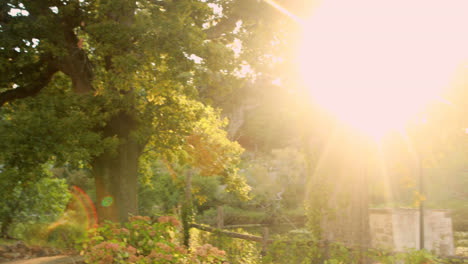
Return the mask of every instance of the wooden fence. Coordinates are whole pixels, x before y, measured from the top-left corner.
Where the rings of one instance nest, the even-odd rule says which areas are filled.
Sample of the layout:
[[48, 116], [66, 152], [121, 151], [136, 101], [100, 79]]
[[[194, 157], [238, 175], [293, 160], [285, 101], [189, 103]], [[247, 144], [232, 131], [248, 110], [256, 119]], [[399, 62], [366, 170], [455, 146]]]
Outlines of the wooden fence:
[[252, 241], [259, 243], [261, 243], [262, 247], [262, 255], [266, 254], [267, 245], [273, 242], [273, 240], [269, 239], [269, 228], [264, 226], [263, 231], [263, 236], [258, 236], [247, 234], [238, 233], [215, 228], [209, 226], [193, 223], [192, 222], [191, 227], [201, 230], [213, 233], [217, 233], [222, 234], [229, 237]]
[[[217, 228], [212, 227], [210, 226], [193, 223], [190, 224], [191, 227], [208, 232], [222, 234], [229, 237], [241, 239], [261, 243], [262, 248], [261, 252], [262, 256], [266, 256], [268, 245], [274, 243], [275, 241], [269, 238], [269, 228], [263, 224], [254, 224], [234, 225], [224, 226], [224, 218], [223, 207], [219, 205], [217, 216]], [[244, 234], [225, 230], [225, 229], [238, 228], [249, 228], [251, 227], [263, 227], [262, 236], [258, 236], [249, 234]], [[329, 248], [333, 241], [321, 240], [323, 241], [309, 241], [301, 242], [311, 246], [313, 245], [318, 246], [323, 249], [325, 259], [329, 258]], [[455, 256], [443, 257], [448, 263], [468, 263], [468, 258]], [[371, 249], [374, 250], [378, 250], [378, 249], [359, 246], [353, 245], [346, 245], [346, 248], [358, 251], [362, 253], [363, 251]], [[284, 243], [297, 243], [297, 241], [281, 241]]]
[[[216, 228], [207, 225], [203, 225], [195, 223], [191, 223], [190, 226], [194, 228], [208, 232], [220, 234], [233, 238], [243, 239], [244, 240], [253, 241], [261, 244], [261, 252], [262, 256], [266, 256], [268, 245], [276, 241], [269, 238], [270, 228], [263, 224], [250, 224], [236, 225], [232, 225], [224, 226], [224, 218], [223, 207], [219, 205], [217, 213], [217, 221]], [[229, 231], [225, 229], [241, 228], [250, 228], [252, 227], [263, 227], [262, 232], [262, 236], [258, 236], [249, 234], [245, 234]], [[325, 248], [325, 256], [328, 256], [328, 241], [321, 241], [317, 243], [321, 247]], [[290, 243], [294, 243], [291, 240]], [[317, 244], [315, 241], [312, 242]], [[287, 241], [284, 243], [288, 243]]]

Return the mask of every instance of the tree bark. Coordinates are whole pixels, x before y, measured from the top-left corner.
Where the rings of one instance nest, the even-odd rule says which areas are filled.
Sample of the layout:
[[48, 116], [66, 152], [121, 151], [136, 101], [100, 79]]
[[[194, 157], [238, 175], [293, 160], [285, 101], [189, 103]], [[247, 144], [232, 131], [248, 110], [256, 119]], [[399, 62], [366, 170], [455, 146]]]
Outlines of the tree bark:
[[2, 221], [1, 231], [0, 231], [3, 238], [7, 238], [9, 237], [8, 232], [9, 228], [13, 221], [12, 215], [14, 214], [12, 213], [7, 215], [1, 219]]
[[120, 142], [116, 153], [105, 153], [95, 158], [92, 164], [96, 187], [97, 205], [97, 211], [100, 224], [105, 220], [109, 220], [115, 222], [124, 222], [128, 220], [129, 215], [138, 215], [138, 200], [137, 196], [138, 186], [138, 161], [143, 147], [132, 137], [131, 133], [136, 128], [136, 124], [132, 117], [124, 113], [120, 113], [114, 117], [104, 129], [104, 136], [117, 136]]

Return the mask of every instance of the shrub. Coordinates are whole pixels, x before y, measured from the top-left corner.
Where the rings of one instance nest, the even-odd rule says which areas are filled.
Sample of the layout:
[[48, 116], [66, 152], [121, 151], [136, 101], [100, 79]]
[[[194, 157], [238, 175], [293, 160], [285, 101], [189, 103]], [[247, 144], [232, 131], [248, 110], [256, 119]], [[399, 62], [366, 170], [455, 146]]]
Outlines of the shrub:
[[130, 218], [128, 223], [126, 223], [122, 226], [112, 223], [107, 223], [100, 227], [90, 236], [88, 240], [83, 246], [82, 252], [85, 256], [87, 263], [98, 263], [102, 264], [111, 263], [134, 263], [138, 264], [155, 263], [201, 263], [212, 264], [223, 263], [225, 259], [225, 252], [218, 249], [208, 244], [189, 250], [182, 246], [178, 243], [177, 234], [179, 232], [180, 222], [172, 216], [161, 216], [156, 223], [152, 223], [149, 217], [136, 216]]
[[55, 247], [64, 248], [73, 248], [85, 239], [87, 234], [86, 229], [79, 225], [73, 224], [63, 224], [57, 226], [50, 230], [47, 239], [47, 243]]
[[398, 253], [384, 252], [386, 251], [371, 250], [366, 253], [372, 260], [378, 261], [382, 264], [404, 263], [419, 264], [444, 264], [449, 262], [444, 261], [433, 254], [426, 250], [420, 250], [410, 249], [406, 252]]
[[409, 250], [403, 253], [394, 253], [381, 250], [369, 249], [361, 252], [356, 248], [351, 248], [339, 243], [334, 243], [320, 242], [306, 234], [300, 235], [277, 237], [272, 245], [269, 246], [267, 254], [263, 259], [263, 263], [280, 263], [284, 264], [303, 263], [348, 264], [360, 263], [359, 258], [365, 258], [374, 261], [370, 263], [389, 264], [401, 263], [416, 264], [436, 264], [449, 263], [424, 250]]
[[343, 263], [354, 263], [352, 251], [351, 252], [341, 245], [337, 244], [330, 245], [316, 241], [310, 233], [302, 233], [300, 234], [290, 234], [286, 236], [278, 236], [273, 244], [268, 247], [267, 255], [263, 259], [264, 263], [280, 263], [287, 264], [292, 263], [324, 263], [328, 264]]
[[49, 226], [45, 223], [20, 223], [13, 226], [12, 232], [16, 238], [23, 240], [29, 244], [44, 244], [47, 242], [45, 242], [47, 238], [47, 226]]

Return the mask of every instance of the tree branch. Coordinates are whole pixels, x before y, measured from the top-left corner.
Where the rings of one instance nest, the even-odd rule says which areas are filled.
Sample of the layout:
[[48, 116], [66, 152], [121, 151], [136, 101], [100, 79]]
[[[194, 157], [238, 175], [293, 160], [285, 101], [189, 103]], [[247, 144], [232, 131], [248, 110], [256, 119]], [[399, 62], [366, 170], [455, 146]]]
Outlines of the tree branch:
[[72, 28], [65, 28], [64, 33], [65, 47], [67, 51], [67, 55], [58, 60], [58, 64], [59, 70], [66, 74], [71, 78], [73, 87], [76, 93], [86, 93], [95, 89], [92, 86], [92, 79], [94, 78], [94, 74], [91, 63], [85, 51], [78, 46], [78, 38], [74, 32]]
[[29, 85], [25, 85], [0, 93], [0, 107], [6, 103], [18, 99], [20, 99], [37, 95], [50, 81], [52, 77], [58, 70], [55, 66], [51, 64], [47, 64], [44, 70], [40, 72], [38, 78], [31, 81]]
[[215, 39], [220, 37], [224, 34], [231, 32], [235, 29], [236, 25], [236, 24], [240, 19], [241, 18], [235, 15], [233, 15], [223, 20], [214, 26], [209, 28], [205, 30], [208, 39]]

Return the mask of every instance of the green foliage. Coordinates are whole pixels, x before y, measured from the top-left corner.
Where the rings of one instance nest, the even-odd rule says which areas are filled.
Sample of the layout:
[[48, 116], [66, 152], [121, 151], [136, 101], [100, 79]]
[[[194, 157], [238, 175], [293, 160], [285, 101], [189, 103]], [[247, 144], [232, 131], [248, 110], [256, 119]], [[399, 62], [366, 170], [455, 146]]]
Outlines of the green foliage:
[[67, 249], [74, 249], [78, 246], [85, 240], [87, 233], [86, 229], [79, 225], [71, 223], [63, 223], [59, 222], [53, 223], [41, 223], [37, 222], [31, 223], [27, 223], [15, 222], [10, 231], [16, 239], [20, 239], [30, 245], [35, 245]]
[[274, 243], [268, 247], [267, 255], [263, 259], [264, 263], [313, 263], [314, 261], [318, 261], [325, 260], [325, 256], [324, 247], [319, 247], [318, 244], [314, 241], [312, 236], [308, 233], [305, 233], [298, 235], [277, 236]]
[[[224, 205], [225, 224], [260, 223], [272, 223], [278, 221], [284, 221], [286, 216], [296, 219], [301, 217], [305, 214], [303, 209], [307, 179], [305, 157], [301, 152], [294, 148], [285, 148], [283, 149], [276, 149], [272, 151], [271, 155], [259, 155], [252, 160], [247, 154], [240, 166], [240, 174], [247, 179], [247, 183], [253, 187], [249, 194], [251, 198], [247, 203], [234, 195], [222, 193], [216, 197], [218, 202]], [[199, 219], [204, 223], [212, 223], [217, 210], [212, 208], [204, 213]]]
[[250, 182], [260, 185], [258, 189], [255, 193], [257, 197], [270, 203], [276, 200], [284, 207], [292, 208], [296, 206], [301, 206], [304, 198], [307, 179], [306, 175], [306, 160], [304, 155], [295, 148], [288, 147], [281, 149], [276, 149], [272, 150], [270, 155], [264, 157], [250, 163], [245, 172]]
[[159, 218], [157, 223], [151, 223], [150, 218], [146, 217], [137, 216], [129, 219], [129, 222], [122, 226], [112, 223], [108, 223], [100, 227], [96, 231], [83, 246], [83, 252], [85, 255], [88, 263], [152, 263], [222, 263], [225, 259], [225, 252], [207, 244], [193, 249], [189, 251], [185, 247], [180, 245], [177, 240], [180, 224], [174, 217], [168, 216], [163, 216]]
[[5, 234], [15, 238], [23, 240], [29, 244], [50, 246], [62, 248], [73, 248], [79, 241], [83, 239], [86, 233], [86, 227], [82, 227], [82, 223], [77, 224], [72, 221], [76, 219], [67, 219], [66, 215], [70, 216], [70, 212], [64, 213], [67, 206], [71, 204], [71, 200], [72, 196], [68, 189], [65, 178], [55, 178], [51, 176], [53, 170], [46, 168], [42, 168], [41, 175], [37, 175], [26, 177], [23, 175], [9, 175], [9, 173], [17, 173], [17, 171], [5, 170], [0, 174], [3, 186], [12, 186], [12, 192], [2, 192], [2, 198], [5, 202], [1, 204], [0, 211], [0, 221], [2, 221], [2, 230]]
[[153, 160], [152, 162], [148, 161], [145, 168], [145, 174], [141, 174], [139, 178], [140, 182], [138, 196], [140, 213], [151, 216], [166, 214], [179, 205], [183, 198], [183, 184], [179, 177], [173, 177], [166, 164], [161, 160]]
[[85, 240], [87, 236], [87, 230], [81, 226], [76, 224], [66, 223], [65, 224], [61, 224], [52, 228], [48, 228], [47, 244], [55, 247], [62, 248], [75, 248], [79, 246], [81, 242]]
[[360, 253], [358, 248], [354, 248], [341, 244], [315, 240], [311, 234], [306, 233], [301, 235], [275, 237], [275, 241], [268, 249], [268, 253], [263, 259], [264, 263], [308, 263], [347, 264], [360, 263], [359, 259], [365, 258], [371, 261], [376, 261], [382, 264], [411, 263], [412, 264], [442, 264], [446, 261], [425, 250], [409, 250], [403, 253], [394, 253], [381, 250], [377, 250], [371, 249], [367, 250], [363, 249]]
[[[153, 163], [155, 156], [167, 161], [167, 166], [177, 167], [170, 173], [174, 176], [183, 174], [187, 166], [194, 168], [203, 176], [222, 176], [223, 183], [227, 185], [226, 191], [234, 193], [243, 199], [248, 199], [248, 193], [250, 189], [245, 180], [242, 176], [238, 174], [238, 167], [243, 149], [238, 143], [229, 140], [224, 129], [227, 123], [226, 120], [221, 119], [219, 112], [210, 107], [204, 107], [203, 105], [192, 102], [199, 115], [199, 120], [191, 122], [184, 133], [186, 137], [179, 135], [183, 140], [180, 145], [174, 145], [170, 152], [161, 153], [161, 148], [154, 144], [158, 142], [150, 141], [146, 147], [146, 151], [140, 161], [140, 174], [147, 179], [155, 176]], [[185, 110], [191, 110], [188, 105]], [[187, 131], [191, 131], [189, 135], [185, 134]]]
[[[0, 220], [2, 224], [2, 229], [6, 234], [10, 225], [14, 225], [18, 223], [30, 224], [33, 223], [49, 223], [55, 221], [63, 212], [71, 196], [68, 191], [68, 187], [63, 179], [49, 178], [42, 178], [36, 182], [29, 180], [22, 180], [10, 175], [11, 171], [3, 171], [0, 175], [1, 185], [5, 187], [10, 186], [12, 191], [6, 192], [1, 192], [0, 198], [4, 201], [0, 206]], [[22, 233], [10, 234], [13, 236], [22, 236]]]
[[216, 175], [221, 175], [226, 176], [222, 179], [227, 186], [226, 191], [236, 193], [243, 199], [248, 199], [248, 194], [250, 187], [246, 184], [245, 179], [238, 174], [238, 166], [243, 149], [237, 142], [230, 141], [227, 137], [227, 132], [223, 129], [227, 124], [227, 120], [221, 120], [219, 116], [219, 112], [215, 112], [212, 108], [207, 108], [207, 115], [198, 121], [193, 129], [193, 134], [187, 140], [188, 145], [186, 150], [191, 158], [190, 164], [200, 170], [201, 175], [211, 176]]
[[309, 193], [309, 197], [306, 197], [304, 204], [306, 219], [306, 226], [312, 233], [316, 239], [322, 239], [322, 235], [323, 231], [322, 226], [323, 221], [325, 220], [335, 219], [336, 215], [335, 216], [336, 209], [330, 208], [330, 205], [328, 204], [330, 196], [330, 188], [324, 183], [315, 183], [314, 190]]
[[47, 239], [48, 235], [48, 229], [49, 223], [24, 223], [18, 222], [13, 225], [11, 229], [11, 233], [13, 233], [14, 237], [22, 240], [29, 244], [36, 245], [42, 245], [46, 244]]
[[[215, 2], [225, 11], [216, 15], [209, 1], [127, 1], [115, 0], [104, 3], [92, 0], [82, 1], [9, 1], [1, 3], [2, 33], [0, 45], [0, 70], [0, 119], [5, 122], [0, 125], [1, 161], [9, 171], [21, 168], [24, 177], [29, 176], [34, 169], [49, 162], [57, 166], [69, 164], [75, 167], [91, 166], [95, 168], [109, 166], [106, 160], [117, 160], [132, 147], [132, 154], [124, 157], [133, 165], [144, 152], [141, 163], [154, 158], [161, 158], [200, 168], [204, 175], [221, 175], [229, 190], [247, 199], [249, 189], [244, 179], [237, 174], [238, 156], [243, 152], [239, 145], [226, 139], [226, 134], [223, 130], [226, 122], [219, 117], [219, 111], [200, 103], [201, 78], [208, 83], [213, 81], [236, 80], [235, 70], [241, 64], [230, 45], [239, 31], [233, 31], [242, 12], [230, 7], [240, 5], [227, 0]], [[136, 167], [124, 176], [136, 180]], [[96, 190], [109, 192], [116, 197], [122, 192], [110, 190]], [[128, 193], [136, 193], [135, 186]], [[14, 9], [23, 11], [14, 15]], [[119, 181], [117, 177], [112, 177], [112, 181]]]
[[3, 120], [0, 126], [0, 131], [3, 139], [0, 143], [2, 151], [0, 155], [6, 167], [18, 167], [26, 171], [30, 171], [37, 167], [50, 162], [57, 166], [61, 166], [68, 162], [73, 167], [81, 167], [83, 163], [90, 161], [91, 157], [98, 155], [107, 149], [115, 148], [116, 141], [111, 138], [102, 141], [101, 135], [92, 129], [103, 122], [108, 117], [100, 113], [101, 99], [88, 96], [75, 96], [71, 91], [69, 78], [62, 74], [56, 74], [52, 80], [51, 84], [39, 95], [34, 98], [28, 98], [0, 108], [0, 115]]
[[95, 183], [91, 172], [89, 168], [78, 169], [76, 170], [67, 166], [62, 167], [54, 168], [53, 167], [52, 172], [54, 176], [61, 179], [65, 179], [69, 187], [70, 186], [75, 186], [85, 191], [85, 193], [89, 196], [92, 201], [96, 201], [96, 190], [94, 185]]
[[[140, 179], [139, 194], [139, 207], [141, 213], [150, 216], [155, 216], [167, 214], [178, 208], [183, 204], [185, 197], [184, 183], [186, 178], [183, 174], [183, 168], [176, 164], [169, 165], [161, 160], [153, 160], [148, 169], [152, 175], [141, 175]], [[194, 208], [196, 212], [202, 212], [215, 204], [219, 198], [221, 180], [219, 176], [213, 176], [207, 177], [199, 174], [192, 175], [192, 195], [194, 199]]]
[[427, 263], [432, 264], [439, 264], [446, 263], [446, 261], [438, 257], [426, 250], [417, 250], [411, 249], [404, 253], [395, 253], [393, 254], [389, 252], [380, 251], [376, 251], [372, 250], [367, 253], [368, 256], [374, 260], [379, 261], [383, 264], [404, 263], [408, 263], [423, 264]]
[[183, 244], [188, 247], [189, 246], [190, 238], [190, 225], [193, 221], [194, 215], [193, 206], [191, 202], [192, 201], [186, 201], [182, 207], [181, 212], [181, 216], [183, 232]]

